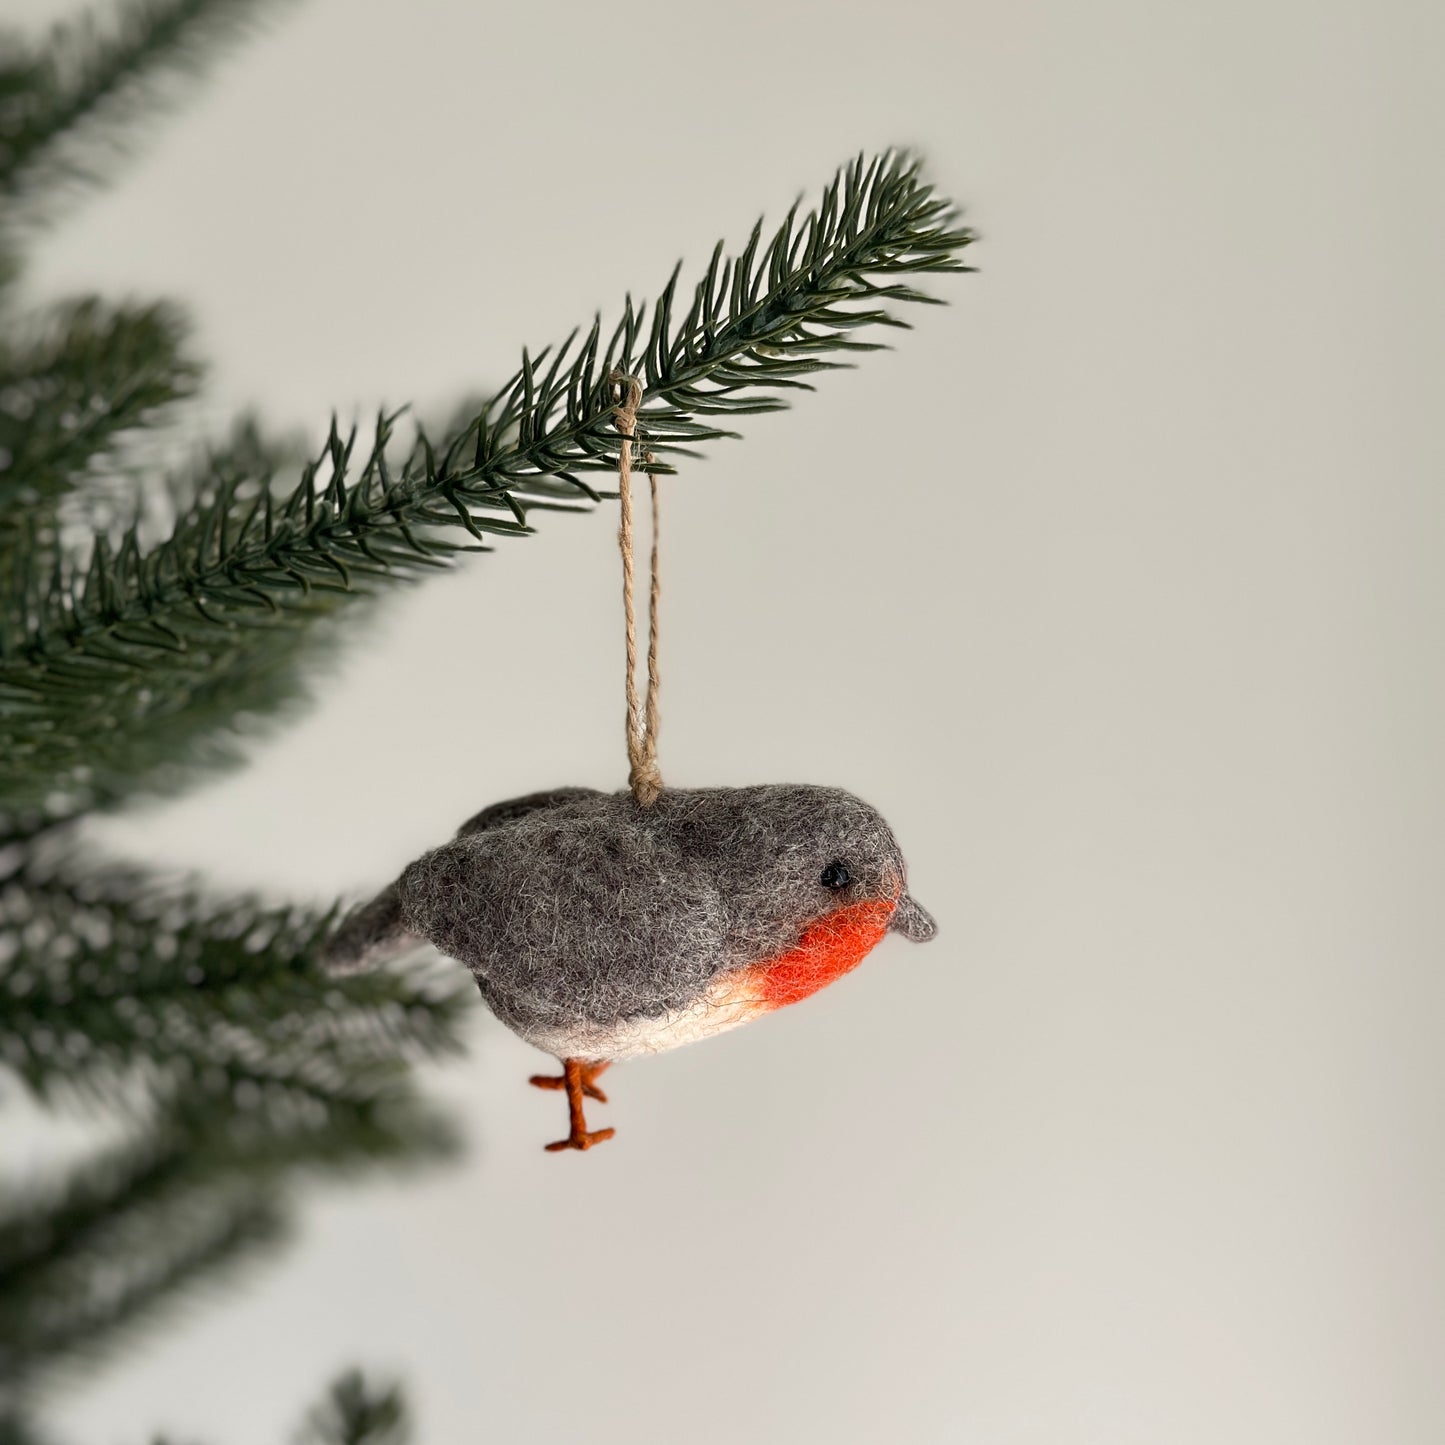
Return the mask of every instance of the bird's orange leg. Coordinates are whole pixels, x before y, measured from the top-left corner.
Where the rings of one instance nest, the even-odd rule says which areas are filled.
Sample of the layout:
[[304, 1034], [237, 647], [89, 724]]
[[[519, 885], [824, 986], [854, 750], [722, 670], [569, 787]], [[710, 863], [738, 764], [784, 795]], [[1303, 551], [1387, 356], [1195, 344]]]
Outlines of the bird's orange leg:
[[[595, 1085], [595, 1079], [610, 1066], [610, 1060], [572, 1060], [580, 1067], [581, 1090], [584, 1095], [602, 1103], [607, 1103], [607, 1095]], [[568, 1087], [566, 1072], [560, 1076], [532, 1075], [529, 1081], [535, 1087], [554, 1090], [560, 1090]], [[565, 1069], [568, 1061], [562, 1061]]]
[[584, 1150], [614, 1136], [613, 1127], [591, 1132], [586, 1129], [583, 1101], [584, 1095], [606, 1103], [606, 1096], [592, 1081], [609, 1066], [609, 1061], [587, 1061], [568, 1057], [562, 1061], [563, 1072], [561, 1076], [533, 1075], [530, 1080], [534, 1086], [551, 1089], [565, 1089], [568, 1098], [570, 1129], [568, 1138], [545, 1145], [549, 1152], [571, 1149]]

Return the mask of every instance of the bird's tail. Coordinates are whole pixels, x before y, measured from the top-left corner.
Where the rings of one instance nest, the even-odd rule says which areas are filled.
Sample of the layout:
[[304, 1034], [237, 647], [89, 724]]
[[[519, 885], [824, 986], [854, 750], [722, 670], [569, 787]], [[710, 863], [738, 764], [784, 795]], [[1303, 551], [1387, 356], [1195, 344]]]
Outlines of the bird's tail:
[[392, 884], [368, 903], [357, 908], [346, 917], [327, 941], [319, 955], [319, 962], [327, 973], [338, 976], [360, 972], [379, 966], [423, 946], [427, 940], [408, 930], [403, 920], [399, 891], [396, 884]]

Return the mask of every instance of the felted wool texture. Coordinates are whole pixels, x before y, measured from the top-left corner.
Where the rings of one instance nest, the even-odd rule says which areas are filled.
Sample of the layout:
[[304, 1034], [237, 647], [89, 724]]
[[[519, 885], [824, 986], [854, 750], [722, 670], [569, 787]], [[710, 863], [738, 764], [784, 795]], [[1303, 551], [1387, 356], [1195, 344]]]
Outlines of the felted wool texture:
[[[424, 939], [470, 968], [490, 1009], [520, 1036], [559, 1056], [617, 1058], [674, 1047], [804, 997], [855, 965], [888, 930], [920, 942], [934, 934], [933, 919], [907, 895], [905, 859], [878, 811], [843, 789], [780, 784], [731, 789], [665, 789], [652, 806], [642, 808], [630, 794], [563, 788], [492, 806], [465, 824], [456, 839], [413, 862], [394, 885], [345, 921], [327, 952], [327, 965], [347, 969], [380, 960]], [[834, 863], [846, 869], [847, 884], [831, 888], [821, 880]]]
[[[426, 945], [427, 939], [407, 928], [402, 916], [399, 889], [393, 883], [369, 903], [353, 911], [328, 941], [322, 962], [329, 973], [338, 976], [359, 972]], [[490, 805], [463, 824], [456, 833], [458, 838], [505, 824], [534, 810], [581, 797], [600, 796], [596, 790], [573, 786], [536, 793]]]
[[399, 891], [393, 883], [370, 902], [351, 913], [327, 942], [322, 958], [323, 965], [329, 973], [340, 976], [359, 972], [387, 961], [424, 944], [425, 940], [409, 931], [402, 918]]

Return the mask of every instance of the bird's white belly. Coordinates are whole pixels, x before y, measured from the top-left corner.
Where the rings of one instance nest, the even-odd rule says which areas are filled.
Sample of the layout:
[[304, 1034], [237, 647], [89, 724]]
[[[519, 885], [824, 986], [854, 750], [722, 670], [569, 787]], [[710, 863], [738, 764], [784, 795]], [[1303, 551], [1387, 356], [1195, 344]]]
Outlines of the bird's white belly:
[[713, 1036], [751, 1020], [768, 1009], [746, 972], [717, 981], [695, 1002], [684, 1009], [673, 1010], [655, 1017], [627, 1019], [608, 1026], [588, 1025], [552, 1030], [530, 1030], [523, 1034], [527, 1042], [559, 1058], [621, 1060], [664, 1051]]

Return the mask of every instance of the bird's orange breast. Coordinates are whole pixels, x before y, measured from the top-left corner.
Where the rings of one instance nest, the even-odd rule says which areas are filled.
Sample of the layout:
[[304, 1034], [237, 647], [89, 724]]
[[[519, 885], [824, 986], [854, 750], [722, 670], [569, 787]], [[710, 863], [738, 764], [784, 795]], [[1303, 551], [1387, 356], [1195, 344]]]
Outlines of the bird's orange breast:
[[741, 991], [753, 997], [762, 1010], [777, 1009], [803, 1000], [854, 968], [883, 937], [896, 905], [888, 900], [872, 899], [840, 908], [809, 925], [797, 944], [785, 953], [742, 970], [746, 980]]

